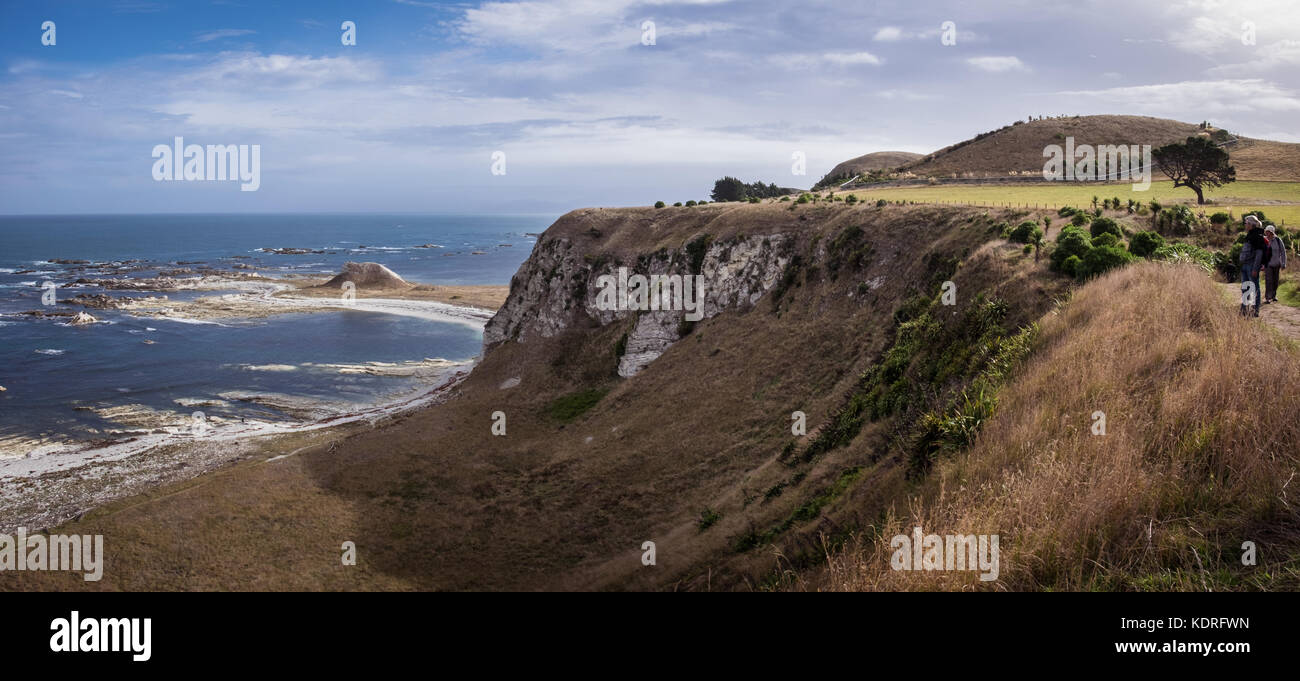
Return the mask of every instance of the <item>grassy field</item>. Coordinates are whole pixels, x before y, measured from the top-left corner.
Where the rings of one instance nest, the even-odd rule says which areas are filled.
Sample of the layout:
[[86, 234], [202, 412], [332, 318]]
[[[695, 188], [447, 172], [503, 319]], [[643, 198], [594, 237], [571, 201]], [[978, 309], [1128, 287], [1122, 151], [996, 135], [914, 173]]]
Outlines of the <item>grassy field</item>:
[[[1100, 199], [1117, 197], [1123, 202], [1132, 199], [1145, 203], [1154, 200], [1166, 204], [1175, 202], [1194, 203], [1194, 194], [1186, 188], [1174, 188], [1171, 181], [1153, 182], [1148, 191], [1134, 191], [1129, 183], [1107, 184], [1061, 182], [1026, 185], [944, 185], [855, 190], [838, 194], [855, 194], [859, 199], [871, 201], [882, 199], [893, 201], [903, 200], [930, 203], [955, 203], [1038, 207], [1091, 206], [1093, 195]], [[1229, 210], [1235, 217], [1255, 209], [1263, 211], [1272, 223], [1294, 227], [1300, 224], [1300, 182], [1239, 181], [1206, 193], [1206, 198], [1215, 202], [1201, 207], [1208, 213]]]

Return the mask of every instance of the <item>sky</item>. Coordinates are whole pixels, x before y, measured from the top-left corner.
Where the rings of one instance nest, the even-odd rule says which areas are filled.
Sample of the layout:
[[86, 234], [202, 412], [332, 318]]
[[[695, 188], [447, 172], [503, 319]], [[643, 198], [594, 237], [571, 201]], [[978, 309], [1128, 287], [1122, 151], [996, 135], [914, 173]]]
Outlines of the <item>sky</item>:
[[[1300, 3], [1293, 0], [1027, 0], [1023, 1], [529, 0], [514, 2], [191, 0], [4, 1], [0, 13], [0, 214], [321, 211], [558, 213], [584, 206], [644, 205], [704, 198], [722, 175], [808, 188], [839, 162], [875, 150], [927, 152], [1033, 115], [1139, 114], [1214, 124], [1247, 136], [1300, 143]], [[260, 187], [241, 192], [239, 182], [155, 181], [153, 149], [181, 137], [189, 144], [260, 145]], [[343, 45], [344, 21], [355, 24], [355, 45]]]

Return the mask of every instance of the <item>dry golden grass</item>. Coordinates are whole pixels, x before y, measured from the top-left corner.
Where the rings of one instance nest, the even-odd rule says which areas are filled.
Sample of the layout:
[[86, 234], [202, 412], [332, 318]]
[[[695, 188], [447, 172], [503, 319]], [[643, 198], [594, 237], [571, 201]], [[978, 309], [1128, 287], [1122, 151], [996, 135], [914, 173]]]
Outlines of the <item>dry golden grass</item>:
[[[898, 508], [851, 549], [831, 557], [826, 572], [795, 586], [839, 590], [956, 589], [1295, 589], [1300, 582], [1296, 561], [1300, 543], [1295, 476], [1300, 443], [1295, 387], [1300, 386], [1300, 356], [1294, 344], [1259, 322], [1242, 319], [1207, 277], [1190, 267], [1148, 263], [1123, 269], [1080, 289], [1069, 304], [1044, 318], [1040, 340], [1032, 359], [1002, 392], [998, 412], [969, 450], [940, 466], [906, 508]], [[903, 572], [889, 569], [889, 539], [918, 525], [936, 534], [1000, 534], [1002, 574], [996, 583], [980, 583], [974, 572]], [[1258, 566], [1241, 565], [1242, 542], [1257, 544]], [[1105, 412], [1106, 435], [1091, 434], [1093, 412]]]

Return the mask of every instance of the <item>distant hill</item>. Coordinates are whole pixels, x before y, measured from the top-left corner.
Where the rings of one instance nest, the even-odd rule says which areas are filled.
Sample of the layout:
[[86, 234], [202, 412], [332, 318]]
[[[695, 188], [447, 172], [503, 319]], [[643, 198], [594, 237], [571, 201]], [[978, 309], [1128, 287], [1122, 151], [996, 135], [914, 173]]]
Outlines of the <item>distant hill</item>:
[[[899, 168], [900, 175], [926, 177], [997, 177], [1041, 172], [1045, 160], [1042, 153], [1047, 144], [1063, 145], [1067, 137], [1073, 137], [1076, 145], [1133, 144], [1159, 146], [1202, 134], [1224, 141], [1240, 180], [1300, 180], [1300, 144], [1241, 138], [1216, 128], [1202, 130], [1199, 124], [1142, 116], [1116, 115], [1097, 115], [1056, 118], [1019, 122], [977, 136], [903, 163]], [[837, 170], [873, 155], [841, 163], [828, 177], [834, 177]]]
[[921, 154], [899, 151], [882, 151], [867, 154], [839, 163], [820, 181], [818, 185], [829, 184], [837, 179], [842, 182], [862, 173], [874, 170], [883, 170], [895, 168], [921, 158]]
[[1240, 143], [1229, 147], [1230, 159], [1237, 171], [1237, 179], [1293, 181], [1300, 181], [1300, 144], [1245, 138], [1241, 138]]

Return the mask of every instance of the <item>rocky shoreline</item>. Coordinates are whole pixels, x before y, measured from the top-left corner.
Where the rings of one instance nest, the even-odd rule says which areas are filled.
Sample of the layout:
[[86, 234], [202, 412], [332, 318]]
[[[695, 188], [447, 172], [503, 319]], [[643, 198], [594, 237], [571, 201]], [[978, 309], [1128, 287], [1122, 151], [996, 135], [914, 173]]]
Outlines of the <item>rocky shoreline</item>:
[[186, 480], [240, 461], [274, 461], [292, 454], [279, 453], [287, 447], [307, 443], [327, 445], [351, 431], [371, 429], [399, 414], [440, 403], [450, 398], [472, 369], [472, 363], [446, 363], [434, 387], [399, 401], [297, 423], [251, 422], [208, 422], [205, 428], [195, 429], [192, 423], [148, 429], [120, 440], [100, 440], [24, 458], [0, 460], [0, 531], [21, 526], [33, 531], [54, 527], [119, 499], [144, 492], [163, 484]]
[[[179, 400], [172, 410], [131, 404], [102, 407], [80, 407], [117, 426], [92, 440], [62, 440], [46, 437], [0, 437], [0, 515], [6, 526], [50, 527], [123, 496], [139, 493], [157, 484], [189, 478], [264, 450], [264, 444], [290, 436], [328, 441], [334, 434], [446, 399], [475, 363], [428, 358], [399, 362], [366, 362], [350, 364], [280, 364], [240, 365], [246, 372], [321, 371], [344, 374], [417, 378], [424, 389], [400, 391], [376, 405], [324, 401], [265, 391], [230, 391], [209, 399]], [[504, 299], [507, 287], [459, 287], [410, 284], [378, 265], [392, 276], [346, 288], [325, 286], [319, 276], [262, 277], [254, 272], [211, 270], [185, 277], [175, 270], [144, 277], [81, 278], [62, 288], [95, 287], [100, 291], [81, 293], [57, 301], [64, 309], [40, 309], [17, 313], [70, 325], [92, 325], [103, 322], [94, 316], [114, 311], [142, 318], [163, 318], [194, 323], [220, 323], [225, 320], [256, 319], [282, 314], [353, 310], [408, 316], [482, 329], [493, 313], [493, 297]], [[267, 410], [267, 418], [233, 418], [216, 413], [237, 402]], [[170, 298], [169, 294], [193, 291], [235, 291], [185, 300]], [[477, 304], [452, 304], [465, 298]], [[34, 503], [33, 492], [46, 501]]]

